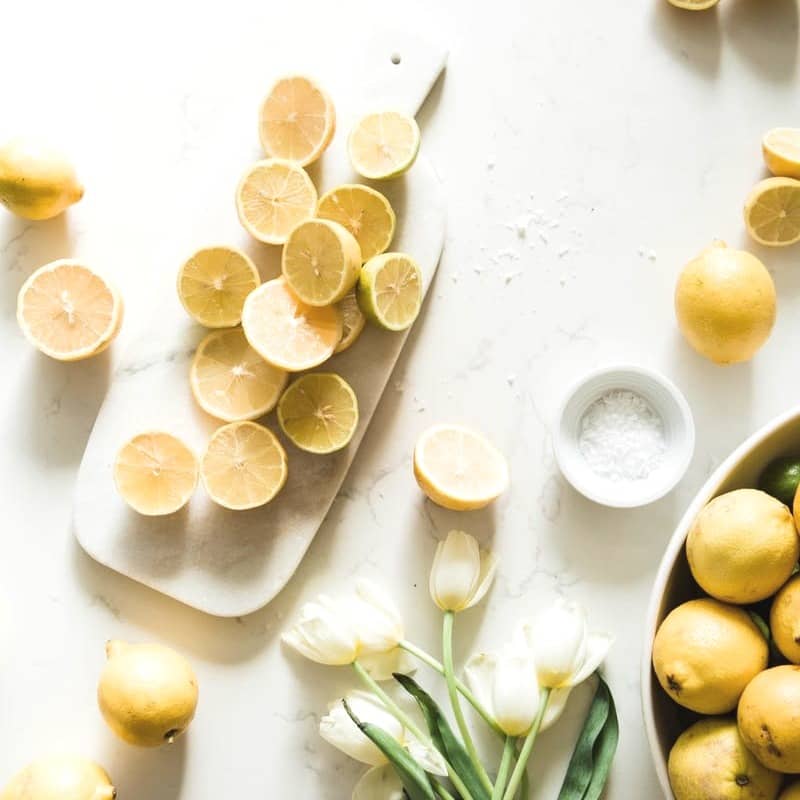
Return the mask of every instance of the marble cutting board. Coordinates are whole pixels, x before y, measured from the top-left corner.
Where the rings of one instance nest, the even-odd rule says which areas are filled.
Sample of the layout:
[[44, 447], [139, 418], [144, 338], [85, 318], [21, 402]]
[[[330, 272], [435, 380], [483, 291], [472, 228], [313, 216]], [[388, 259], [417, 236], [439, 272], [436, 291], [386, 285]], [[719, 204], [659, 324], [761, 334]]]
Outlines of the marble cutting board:
[[[282, 437], [289, 457], [290, 477], [281, 494], [268, 506], [244, 512], [227, 511], [211, 502], [200, 485], [186, 509], [166, 517], [147, 518], [134, 512], [119, 498], [112, 481], [112, 463], [119, 446], [132, 435], [148, 428], [174, 431], [201, 454], [212, 431], [221, 423], [203, 413], [191, 397], [188, 380], [189, 366], [197, 343], [207, 332], [189, 320], [173, 291], [168, 294], [152, 326], [123, 355], [93, 429], [80, 466], [73, 509], [73, 531], [84, 550], [102, 564], [207, 613], [225, 617], [246, 615], [264, 606], [285, 586], [301, 561], [342, 484], [407, 337], [368, 326], [355, 345], [323, 366], [341, 374], [353, 386], [360, 404], [360, 424], [349, 446], [335, 455], [317, 456], [301, 452]], [[361, 52], [362, 64], [355, 64], [350, 98], [335, 97], [340, 131], [326, 155], [311, 171], [320, 193], [340, 183], [357, 181], [345, 154], [345, 134], [353, 117], [371, 110], [394, 107], [416, 114], [445, 65], [446, 51], [409, 34], [389, 32], [376, 37]], [[444, 241], [445, 214], [440, 181], [422, 153], [410, 171], [399, 179], [373, 184], [388, 197], [397, 213], [398, 227], [391, 249], [412, 253], [423, 270], [426, 292], [436, 271]], [[262, 421], [280, 435], [273, 412]]]

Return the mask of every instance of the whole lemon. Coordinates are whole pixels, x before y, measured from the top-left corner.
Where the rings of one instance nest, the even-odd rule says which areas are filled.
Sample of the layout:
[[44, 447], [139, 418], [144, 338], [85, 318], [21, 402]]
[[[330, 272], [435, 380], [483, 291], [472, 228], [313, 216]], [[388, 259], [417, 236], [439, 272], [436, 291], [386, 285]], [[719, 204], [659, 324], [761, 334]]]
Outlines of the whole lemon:
[[754, 603], [773, 595], [790, 577], [800, 553], [800, 543], [791, 513], [785, 505], [764, 492], [753, 489], [739, 489], [719, 496], [706, 505], [697, 516], [688, 534], [686, 548], [689, 564], [694, 578], [704, 591], [722, 601], [740, 604]]
[[34, 139], [18, 137], [0, 146], [0, 201], [13, 213], [21, 217], [33, 220], [42, 220], [54, 217], [82, 198], [84, 190], [71, 163], [62, 153], [43, 142]]
[[768, 338], [774, 324], [776, 315], [776, 294], [773, 280], [761, 261], [750, 253], [729, 248], [723, 242], [716, 242], [685, 266], [678, 279], [675, 294], [675, 308], [679, 327], [689, 344], [700, 354], [719, 364], [737, 363], [751, 359]]
[[6, 787], [0, 793], [0, 800], [111, 800], [116, 797], [116, 791], [105, 771], [98, 765], [88, 760], [78, 757], [66, 755], [57, 755], [40, 759], [29, 764], [13, 777]]
[[748, 614], [737, 607], [706, 598], [687, 602], [674, 609], [664, 620], [658, 630], [654, 642], [652, 656], [654, 669], [662, 687], [680, 705], [702, 714], [717, 714], [733, 711], [741, 694], [752, 678], [768, 666], [768, 644]]
[[198, 698], [198, 683], [191, 666], [185, 658], [171, 649], [158, 644], [129, 644], [115, 640], [106, 644], [107, 660], [98, 684], [98, 701], [100, 709], [109, 727], [122, 739], [131, 744], [146, 747], [155, 747], [171, 742], [185, 731], [194, 716]]
[[773, 639], [776, 645], [785, 658], [795, 664], [800, 664], [800, 573], [788, 581], [779, 591], [773, 601], [770, 613], [770, 627]]
[[800, 780], [787, 786], [779, 796], [778, 800], [800, 800]]
[[756, 676], [746, 688], [741, 697], [737, 714], [740, 733], [748, 748], [764, 766], [786, 773], [800, 773], [800, 666], [784, 665], [769, 669]]
[[713, 717], [697, 722], [681, 734], [671, 749], [668, 762], [669, 779], [676, 800], [775, 800], [780, 789], [782, 776], [760, 764], [747, 749], [739, 734], [735, 719], [728, 717]]

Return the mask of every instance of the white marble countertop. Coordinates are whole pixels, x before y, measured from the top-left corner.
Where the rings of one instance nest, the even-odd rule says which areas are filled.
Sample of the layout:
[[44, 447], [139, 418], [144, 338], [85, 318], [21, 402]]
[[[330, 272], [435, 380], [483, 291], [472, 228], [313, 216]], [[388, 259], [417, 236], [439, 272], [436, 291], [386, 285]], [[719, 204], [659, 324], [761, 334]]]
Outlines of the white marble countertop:
[[[348, 673], [303, 663], [282, 651], [277, 637], [305, 599], [362, 575], [384, 575], [416, 640], [435, 649], [439, 634], [427, 591], [427, 571], [436, 539], [456, 525], [493, 542], [503, 564], [487, 605], [464, 619], [460, 651], [502, 642], [517, 618], [560, 593], [585, 602], [595, 625], [619, 637], [606, 668], [621, 716], [622, 736], [608, 798], [658, 797], [640, 717], [638, 675], [644, 608], [660, 554], [679, 515], [712, 467], [750, 431], [799, 400], [794, 355], [800, 299], [799, 249], [780, 253], [753, 247], [774, 273], [779, 295], [779, 318], [771, 341], [751, 364], [721, 370], [701, 360], [677, 338], [671, 295], [678, 268], [714, 237], [745, 245], [740, 208], [751, 185], [762, 175], [759, 137], [768, 127], [798, 124], [797, 0], [722, 0], [717, 13], [678, 13], [659, 0], [580, 5], [409, 1], [392, 7], [367, 2], [268, 4], [141, 3], [125, 14], [112, 4], [46, 2], [5, 8], [2, 135], [41, 127], [74, 152], [88, 190], [84, 201], [54, 223], [26, 224], [0, 212], [0, 360], [4, 375], [0, 431], [4, 546], [0, 574], [0, 781], [36, 754], [68, 745], [107, 765], [124, 799], [177, 800], [278, 796], [346, 800], [360, 768], [318, 738], [315, 724], [326, 703], [354, 683]], [[448, 201], [449, 234], [439, 276], [347, 482], [296, 577], [273, 604], [244, 620], [211, 619], [99, 567], [82, 553], [69, 531], [71, 498], [78, 462], [116, 358], [148, 320], [154, 292], [166, 290], [181, 257], [207, 236], [217, 214], [234, 214], [229, 188], [256, 150], [255, 116], [258, 100], [274, 74], [309, 69], [334, 90], [348, 80], [343, 53], [392, 20], [447, 41], [449, 67], [420, 117], [425, 149], [442, 176]], [[549, 424], [567, 382], [587, 368], [610, 359], [638, 361], [664, 371], [684, 389], [697, 420], [697, 457], [676, 492], [646, 509], [605, 510], [581, 498], [559, 477], [550, 449]], [[134, 750], [114, 740], [98, 714], [93, 696], [106, 638], [163, 640], [188, 654], [200, 675], [201, 701], [194, 727], [179, 744], [156, 752]], [[127, 324], [110, 355], [72, 366], [49, 361], [26, 345], [14, 320], [15, 293], [32, 268], [68, 254], [80, 255], [114, 275], [126, 298]], [[458, 515], [424, 503], [411, 475], [410, 450], [423, 427], [442, 420], [462, 420], [483, 429], [510, 456], [511, 491], [491, 511]], [[586, 695], [575, 697], [563, 726], [542, 737], [534, 764], [539, 798], [555, 797]]]

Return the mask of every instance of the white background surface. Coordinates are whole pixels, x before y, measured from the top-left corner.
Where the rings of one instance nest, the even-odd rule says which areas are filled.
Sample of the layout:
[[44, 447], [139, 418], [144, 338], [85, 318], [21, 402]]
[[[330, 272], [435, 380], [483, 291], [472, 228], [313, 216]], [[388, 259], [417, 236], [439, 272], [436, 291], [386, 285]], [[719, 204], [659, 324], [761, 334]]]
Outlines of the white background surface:
[[[658, 797], [640, 721], [638, 682], [641, 626], [652, 575], [677, 517], [707, 473], [747, 433], [796, 401], [795, 347], [800, 286], [797, 251], [759, 253], [775, 275], [780, 313], [772, 339], [752, 364], [721, 370], [699, 359], [677, 338], [670, 305], [679, 266], [716, 236], [744, 245], [740, 208], [761, 171], [759, 135], [771, 126], [798, 124], [797, 6], [793, 0], [723, 0], [717, 13], [683, 14], [656, 0], [622, 0], [613, 4], [409, 2], [400, 4], [312, 3], [139, 4], [125, 15], [113, 4], [16, 3], [4, 9], [1, 135], [42, 127], [74, 152], [88, 189], [84, 201], [60, 221], [31, 225], [0, 214], [0, 357], [4, 374], [0, 427], [4, 546], [0, 563], [0, 777], [52, 748], [70, 746], [106, 764], [124, 798], [200, 800], [274, 796], [344, 800], [361, 769], [316, 737], [317, 714], [354, 681], [345, 673], [303, 663], [281, 651], [277, 637], [305, 599], [359, 575], [382, 576], [407, 616], [411, 638], [435, 650], [438, 622], [427, 595], [427, 570], [436, 540], [455, 524], [493, 542], [503, 567], [487, 605], [462, 620], [461, 652], [502, 643], [519, 617], [561, 593], [585, 602], [595, 625], [619, 637], [606, 669], [620, 708], [622, 739], [608, 798]], [[71, 492], [82, 449], [119, 351], [148, 320], [154, 292], [167, 290], [180, 258], [207, 238], [211, 210], [234, 214], [230, 194], [242, 167], [258, 154], [254, 114], [270, 79], [284, 71], [310, 69], [335, 92], [348, 81], [347, 55], [377, 27], [403, 24], [449, 43], [449, 67], [420, 118], [426, 151], [442, 174], [449, 205], [449, 235], [439, 277], [409, 344], [348, 481], [293, 583], [268, 609], [239, 621], [206, 618], [97, 566], [80, 552], [69, 531]], [[604, 510], [577, 496], [559, 477], [550, 452], [549, 422], [568, 381], [606, 359], [631, 359], [663, 370], [684, 389], [695, 414], [699, 439], [693, 467], [675, 493], [649, 508], [633, 511]], [[94, 692], [106, 638], [163, 640], [187, 653], [200, 673], [201, 705], [191, 733], [172, 749], [139, 752], [113, 740], [96, 711]], [[14, 323], [15, 292], [35, 266], [74, 253], [114, 275], [126, 298], [128, 318], [120, 341], [108, 356], [75, 366], [50, 362], [27, 347]], [[453, 419], [477, 424], [510, 456], [513, 488], [491, 512], [463, 516], [424, 504], [411, 476], [410, 453], [417, 434], [432, 422]], [[538, 744], [535, 774], [539, 798], [555, 797], [585, 697], [575, 696], [567, 719]]]

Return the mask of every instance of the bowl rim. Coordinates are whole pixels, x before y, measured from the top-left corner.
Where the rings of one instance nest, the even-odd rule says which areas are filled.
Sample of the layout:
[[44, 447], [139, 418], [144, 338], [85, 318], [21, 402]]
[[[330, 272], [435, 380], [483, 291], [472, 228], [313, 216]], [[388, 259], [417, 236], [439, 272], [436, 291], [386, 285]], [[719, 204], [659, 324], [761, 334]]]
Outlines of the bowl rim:
[[691, 523], [704, 505], [714, 497], [736, 467], [742, 463], [756, 447], [781, 428], [791, 423], [800, 422], [800, 404], [775, 417], [753, 433], [732, 451], [711, 474], [700, 488], [679, 521], [667, 545], [656, 572], [647, 607], [640, 667], [640, 681], [641, 703], [645, 729], [652, 761], [665, 798], [671, 800], [674, 796], [670, 787], [666, 762], [661, 753], [651, 697], [654, 684], [651, 662], [652, 647], [665, 588], [678, 559], [683, 550]]
[[[682, 391], [672, 380], [655, 369], [634, 363], [613, 361], [590, 370], [573, 381], [567, 388], [557, 409], [552, 440], [555, 459], [563, 476], [578, 492], [591, 501], [610, 508], [636, 508], [651, 504], [668, 494], [685, 475], [695, 451], [695, 426], [691, 408]], [[576, 479], [563, 454], [562, 421], [567, 408], [580, 389], [601, 377], [616, 372], [640, 375], [665, 389], [677, 407], [684, 430], [685, 437], [680, 460], [676, 462], [675, 468], [657, 489], [645, 495], [635, 496], [628, 500], [613, 500]]]

